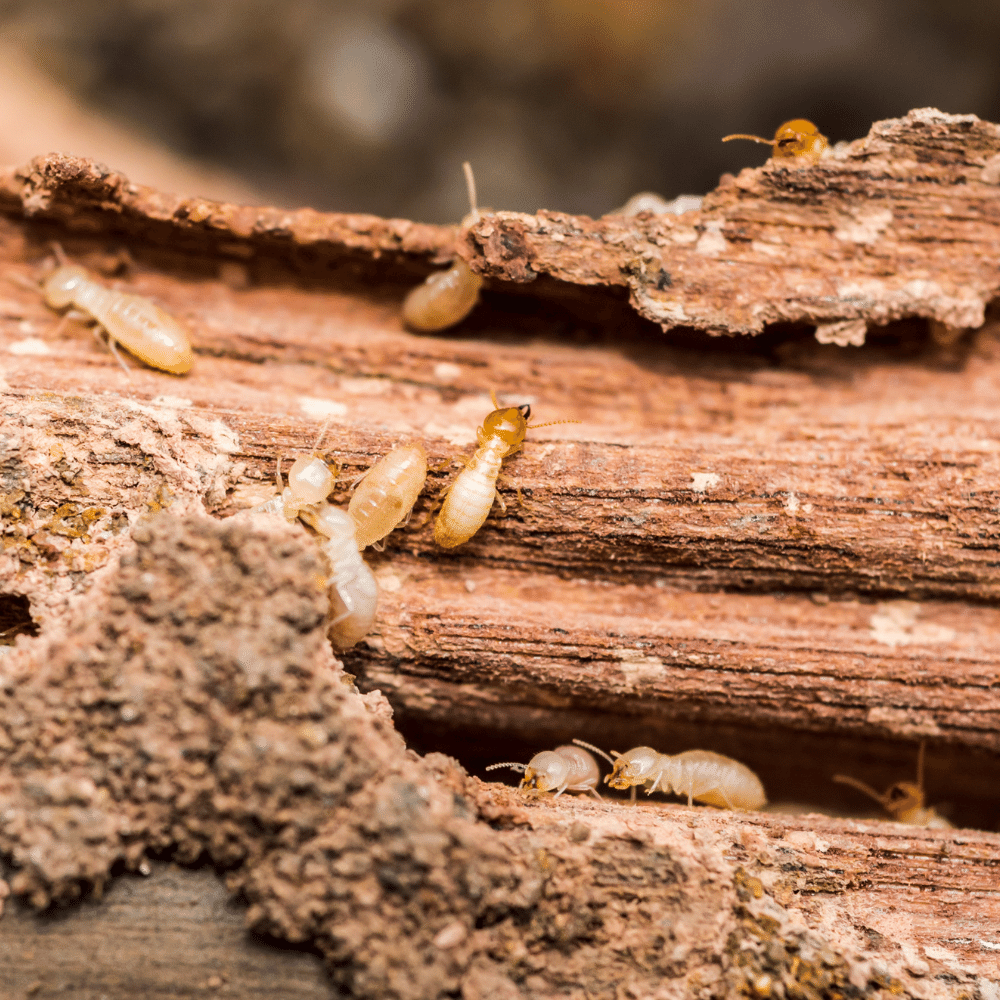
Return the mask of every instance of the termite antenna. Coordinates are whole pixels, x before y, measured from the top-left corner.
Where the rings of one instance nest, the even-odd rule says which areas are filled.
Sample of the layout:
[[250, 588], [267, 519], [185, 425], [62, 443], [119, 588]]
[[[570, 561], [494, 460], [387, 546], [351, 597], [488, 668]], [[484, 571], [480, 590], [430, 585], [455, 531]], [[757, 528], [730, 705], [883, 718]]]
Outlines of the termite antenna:
[[282, 493], [283, 488], [282, 485], [281, 462], [282, 458], [279, 454], [276, 460], [276, 479], [278, 494]]
[[477, 195], [474, 175], [470, 161], [465, 161], [462, 166], [465, 177], [470, 206], [470, 226], [478, 224], [480, 218], [477, 201]]
[[520, 773], [524, 773], [526, 769], [527, 765], [513, 762], [505, 762], [487, 766], [485, 770], [489, 771], [499, 768], [510, 768]]
[[571, 741], [575, 744], [597, 753], [611, 764], [614, 766], [615, 761], [609, 754], [594, 745], [575, 738]]
[[849, 776], [843, 775], [834, 775], [832, 779], [833, 781], [851, 786], [878, 802], [885, 808], [888, 808], [886, 804], [886, 797], [878, 792], [869, 785], [859, 780]]
[[563, 420], [551, 421], [539, 424], [529, 424], [528, 426], [532, 431], [543, 427], [552, 426], [560, 424], [578, 424], [583, 422], [575, 419], [565, 419]]
[[726, 142], [737, 139], [749, 140], [759, 143], [773, 146], [776, 144], [775, 140], [769, 140], [758, 136], [747, 134], [731, 134], [722, 138], [721, 142]]
[[313, 452], [317, 451], [329, 427], [332, 420], [332, 415], [324, 422], [321, 428], [313, 447]]
[[38, 284], [32, 281], [23, 275], [16, 272], [5, 272], [3, 277], [7, 280], [22, 287], [37, 293], [39, 288]]
[[61, 246], [57, 241], [50, 241], [49, 245], [57, 261], [60, 266], [65, 266], [69, 263], [68, 259]]

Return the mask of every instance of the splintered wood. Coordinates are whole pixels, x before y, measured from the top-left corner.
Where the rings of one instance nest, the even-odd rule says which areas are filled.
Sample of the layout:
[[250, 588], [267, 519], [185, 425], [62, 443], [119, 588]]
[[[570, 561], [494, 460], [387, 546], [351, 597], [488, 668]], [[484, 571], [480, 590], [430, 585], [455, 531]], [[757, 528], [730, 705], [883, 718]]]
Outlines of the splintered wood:
[[[563, 915], [552, 916], [551, 941], [582, 903], [569, 869], [643, 885], [646, 860], [630, 875], [597, 857], [611, 839], [628, 855], [705, 836], [726, 856], [709, 880], [742, 875], [740, 933], [791, 922], [837, 949], [866, 948], [873, 963], [859, 988], [932, 998], [982, 992], [997, 976], [996, 834], [1000, 817], [1000, 456], [1000, 330], [989, 305], [1000, 296], [1000, 127], [925, 109], [885, 123], [814, 166], [775, 161], [724, 179], [698, 212], [594, 220], [555, 213], [487, 213], [467, 231], [364, 216], [234, 206], [154, 192], [88, 161], [52, 155], [0, 176], [0, 317], [0, 611], [12, 622], [26, 599], [43, 638], [57, 636], [117, 572], [134, 526], [158, 511], [226, 517], [273, 494], [275, 458], [311, 451], [320, 424], [331, 421], [322, 453], [342, 466], [335, 502], [346, 504], [348, 482], [400, 442], [423, 442], [432, 474], [412, 516], [369, 561], [382, 586], [377, 626], [343, 661], [362, 687], [387, 694], [402, 732], [420, 751], [448, 750], [474, 769], [578, 737], [621, 751], [644, 742], [665, 753], [700, 748], [733, 755], [759, 773], [771, 799], [866, 815], [869, 804], [830, 778], [848, 773], [881, 789], [914, 776], [918, 741], [927, 739], [929, 804], [950, 803], [952, 821], [979, 830], [924, 831], [818, 816], [721, 816], [652, 800], [630, 818], [625, 806], [568, 799], [528, 805], [497, 785], [475, 786], [476, 814], [509, 829], [508, 849], [557, 854], [574, 822], [603, 833], [566, 854]], [[148, 297], [192, 330], [194, 369], [182, 379], [136, 365], [127, 374], [85, 328], [60, 321], [34, 290], [53, 242], [111, 287]], [[505, 406], [529, 403], [537, 421], [580, 421], [531, 433], [498, 482], [506, 503], [467, 544], [446, 552], [433, 544], [431, 508], [475, 443], [494, 388]], [[403, 330], [399, 307], [408, 289], [458, 252], [488, 281], [479, 307], [449, 335], [419, 336]], [[500, 982], [470, 943], [463, 996], [543, 996], [552, 985], [537, 968]], [[717, 995], [734, 984], [725, 955], [688, 957], [682, 932], [673, 940], [681, 993]], [[759, 884], [785, 916], [755, 902]], [[702, 891], [672, 875], [673, 893]], [[769, 995], [752, 976], [738, 986]], [[713, 868], [700, 853], [690, 873]], [[833, 978], [816, 995], [836, 996]]]

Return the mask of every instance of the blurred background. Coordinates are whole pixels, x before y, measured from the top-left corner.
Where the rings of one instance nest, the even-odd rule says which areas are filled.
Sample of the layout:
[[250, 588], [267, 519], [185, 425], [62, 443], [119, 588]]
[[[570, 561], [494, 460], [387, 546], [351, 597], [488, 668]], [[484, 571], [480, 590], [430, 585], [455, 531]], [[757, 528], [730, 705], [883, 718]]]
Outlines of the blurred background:
[[991, 0], [419, 0], [0, 0], [0, 163], [13, 165], [50, 150], [90, 155], [140, 182], [175, 192], [259, 203], [375, 213], [438, 222], [457, 221], [466, 210], [460, 163], [471, 159], [485, 205], [529, 211], [544, 207], [598, 216], [640, 190], [698, 194], [714, 188], [721, 173], [764, 162], [769, 152], [762, 146], [718, 141], [730, 131], [769, 135], [788, 117], [812, 118], [832, 142], [864, 136], [871, 122], [924, 106], [1000, 120], [1000, 2]]

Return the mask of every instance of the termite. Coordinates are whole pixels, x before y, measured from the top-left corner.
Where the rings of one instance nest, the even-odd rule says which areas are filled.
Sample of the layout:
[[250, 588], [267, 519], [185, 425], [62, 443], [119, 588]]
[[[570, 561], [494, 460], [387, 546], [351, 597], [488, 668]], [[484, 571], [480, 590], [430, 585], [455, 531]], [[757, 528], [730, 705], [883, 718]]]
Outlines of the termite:
[[331, 570], [330, 589], [331, 609], [328, 624], [328, 635], [334, 648], [341, 651], [351, 647], [372, 629], [376, 614], [379, 593], [375, 577], [361, 556], [355, 534], [357, 525], [349, 513], [325, 502], [335, 484], [335, 475], [316, 451], [327, 428], [323, 425], [311, 455], [297, 458], [288, 477], [288, 486], [281, 488], [280, 457], [278, 461], [277, 481], [280, 492], [278, 496], [252, 509], [253, 513], [272, 513], [292, 521], [299, 517], [326, 538], [323, 551]]
[[300, 516], [328, 539], [322, 548], [331, 568], [332, 577], [330, 581], [331, 616], [328, 622], [328, 636], [335, 649], [342, 651], [350, 648], [370, 631], [375, 621], [378, 601], [378, 586], [373, 573], [361, 556], [356, 538], [356, 523], [348, 512], [329, 503], [304, 509]]
[[[456, 256], [449, 268], [429, 275], [425, 281], [410, 291], [404, 300], [402, 312], [405, 325], [418, 332], [434, 332], [457, 324], [469, 314], [478, 301], [483, 279], [472, 271], [460, 256]], [[478, 223], [480, 218], [477, 202], [474, 176], [469, 162], [463, 162], [471, 211], [463, 218], [460, 229], [464, 231]]]
[[181, 324], [149, 300], [140, 296], [109, 289], [94, 280], [83, 267], [68, 264], [60, 248], [55, 247], [59, 266], [42, 282], [42, 293], [47, 305], [56, 310], [74, 307], [96, 323], [107, 335], [109, 348], [120, 363], [125, 366], [115, 348], [116, 343], [150, 366], [178, 375], [188, 372], [192, 368], [193, 358], [189, 334]]
[[304, 511], [325, 501], [334, 488], [336, 476], [317, 451], [329, 425], [328, 420], [320, 430], [311, 453], [297, 458], [288, 474], [288, 486], [282, 487], [281, 456], [277, 458], [276, 481], [278, 494], [271, 499], [252, 508], [250, 513], [275, 513], [292, 522], [302, 515]]
[[[504, 460], [520, 450], [529, 427], [530, 404], [523, 404], [516, 407], [500, 408], [494, 392], [490, 394], [496, 409], [487, 415], [481, 427], [476, 429], [479, 446], [447, 491], [444, 502], [435, 522], [434, 539], [438, 545], [448, 548], [455, 547], [469, 540], [484, 525], [495, 500], [506, 510], [506, 505], [495, 486]], [[561, 423], [572, 423], [578, 421], [555, 421], [530, 426], [534, 429]]]
[[543, 751], [535, 755], [527, 765], [513, 762], [496, 763], [487, 767], [486, 771], [507, 767], [524, 774], [519, 787], [544, 792], [555, 790], [555, 798], [566, 791], [577, 792], [588, 792], [600, 800], [596, 787], [601, 775], [594, 756], [577, 746], [563, 744], [552, 751]]
[[946, 819], [938, 814], [934, 808], [925, 806], [924, 780], [924, 756], [925, 748], [923, 740], [918, 751], [917, 778], [916, 783], [905, 781], [895, 783], [888, 788], [884, 794], [880, 794], [868, 784], [847, 775], [834, 775], [832, 781], [848, 785], [862, 792], [879, 803], [890, 815], [894, 821], [920, 827], [940, 829], [952, 829], [953, 825]]
[[605, 782], [615, 789], [631, 788], [634, 803], [637, 786], [644, 785], [648, 795], [657, 790], [686, 796], [690, 807], [694, 800], [732, 810], [760, 810], [767, 802], [763, 786], [756, 774], [739, 761], [711, 751], [693, 750], [674, 755], [661, 754], [651, 747], [637, 747], [622, 755], [612, 750], [612, 757], [598, 748], [579, 740], [573, 740], [577, 744], [599, 753], [613, 765], [612, 773], [605, 776]]
[[386, 536], [409, 515], [424, 485], [427, 474], [427, 462], [425, 450], [419, 443], [395, 448], [371, 467], [359, 480], [360, 484], [350, 501], [348, 509], [357, 526], [357, 543], [360, 550], [377, 543]]
[[701, 209], [704, 197], [695, 195], [680, 195], [669, 201], [656, 193], [647, 191], [638, 193], [630, 197], [622, 207], [608, 214], [630, 217], [645, 212], [650, 212], [654, 214], [682, 214], [686, 212]]
[[804, 119], [794, 119], [784, 123], [777, 129], [773, 140], [747, 134], [732, 134], [722, 138], [723, 143], [736, 139], [744, 139], [772, 146], [772, 158], [799, 158], [815, 162], [822, 158], [828, 147], [828, 139], [821, 134], [813, 123]]

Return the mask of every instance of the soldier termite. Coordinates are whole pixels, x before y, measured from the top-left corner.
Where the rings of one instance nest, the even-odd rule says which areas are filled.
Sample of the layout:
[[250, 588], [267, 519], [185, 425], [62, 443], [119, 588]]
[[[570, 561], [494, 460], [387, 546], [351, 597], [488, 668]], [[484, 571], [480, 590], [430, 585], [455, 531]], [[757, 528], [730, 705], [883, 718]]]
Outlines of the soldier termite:
[[734, 810], [760, 810], [767, 802], [763, 787], [757, 775], [743, 764], [733, 759], [711, 751], [693, 750], [674, 755], [661, 754], [650, 747], [637, 747], [622, 755], [612, 750], [613, 758], [598, 748], [580, 740], [573, 740], [577, 744], [599, 753], [612, 764], [613, 771], [603, 779], [615, 789], [631, 788], [634, 802], [636, 786], [645, 785], [648, 795], [657, 790], [687, 796], [689, 807], [694, 800], [711, 805]]
[[544, 751], [534, 755], [527, 765], [511, 762], [499, 763], [488, 766], [486, 771], [506, 767], [524, 773], [519, 787], [529, 789], [533, 788], [543, 793], [555, 790], [555, 798], [565, 791], [589, 793], [600, 799], [596, 788], [600, 775], [597, 763], [591, 754], [577, 746], [563, 744], [552, 751]]
[[56, 310], [73, 307], [94, 321], [107, 335], [109, 348], [123, 366], [115, 348], [116, 342], [148, 365], [180, 376], [192, 368], [193, 358], [188, 332], [179, 322], [146, 298], [106, 288], [92, 278], [84, 268], [68, 264], [60, 249], [55, 247], [59, 266], [42, 282], [42, 293], [47, 305]]
[[[472, 272], [461, 257], [456, 256], [449, 268], [429, 275], [425, 281], [410, 291], [404, 300], [402, 312], [405, 325], [418, 332], [434, 332], [457, 324], [469, 314], [478, 301], [483, 279]], [[470, 163], [463, 163], [471, 210], [463, 219], [459, 229], [464, 231], [479, 221], [474, 177]]]
[[847, 775], [834, 775], [832, 781], [848, 785], [862, 792], [879, 803], [891, 816], [894, 821], [920, 827], [942, 829], [951, 829], [954, 825], [938, 814], [934, 808], [925, 806], [924, 781], [924, 758], [925, 746], [922, 740], [918, 753], [917, 778], [916, 783], [905, 781], [895, 783], [888, 788], [884, 794], [880, 794], [868, 784]]
[[360, 484], [350, 501], [348, 509], [357, 526], [357, 543], [360, 550], [378, 542], [392, 531], [411, 511], [424, 484], [427, 474], [427, 462], [425, 450], [420, 443], [396, 447], [360, 477]]
[[772, 146], [772, 158], [799, 158], [815, 162], [821, 158], [828, 148], [828, 142], [813, 123], [804, 119], [796, 119], [785, 122], [777, 129], [773, 140], [746, 134], [733, 134], [725, 136], [721, 141], [726, 142], [736, 139], [744, 139]]
[[[495, 499], [505, 511], [507, 507], [495, 486], [504, 459], [518, 452], [521, 448], [529, 425], [530, 407], [527, 403], [517, 407], [500, 408], [495, 395], [491, 393], [495, 410], [488, 414], [481, 427], [477, 428], [479, 447], [448, 489], [434, 527], [434, 540], [440, 546], [450, 548], [467, 542], [486, 521]], [[532, 429], [578, 421], [555, 421], [544, 424], [531, 425]]]

